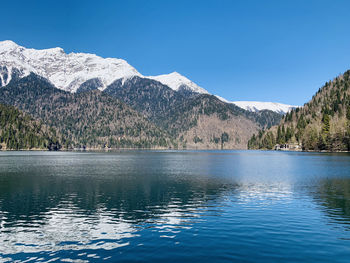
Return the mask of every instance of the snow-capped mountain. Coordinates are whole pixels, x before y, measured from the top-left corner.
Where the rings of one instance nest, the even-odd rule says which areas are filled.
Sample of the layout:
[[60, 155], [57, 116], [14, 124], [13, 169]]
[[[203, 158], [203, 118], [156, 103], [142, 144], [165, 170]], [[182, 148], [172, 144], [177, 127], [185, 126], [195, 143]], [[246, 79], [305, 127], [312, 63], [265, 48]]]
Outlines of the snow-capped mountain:
[[[32, 72], [48, 80], [57, 88], [74, 93], [81, 87], [86, 86], [92, 86], [100, 90], [104, 90], [115, 81], [120, 80], [122, 84], [127, 80], [136, 77], [155, 80], [163, 84], [176, 91], [183, 92], [193, 92], [203, 94], [209, 94], [209, 92], [179, 73], [175, 72], [168, 74], [153, 76], [144, 76], [124, 60], [115, 58], [103, 58], [94, 54], [82, 53], [65, 53], [63, 49], [59, 47], [39, 50], [26, 48], [21, 46], [10, 40], [0, 41], [0, 87], [7, 85], [13, 77], [23, 78]], [[251, 111], [258, 111], [266, 109], [274, 111], [283, 114], [296, 107], [289, 105], [279, 103], [246, 101], [228, 101], [222, 97], [216, 96], [221, 100], [227, 103], [232, 103], [244, 109]]]
[[74, 92], [86, 81], [90, 79], [97, 78], [100, 80], [101, 86], [99, 89], [103, 90], [116, 79], [127, 78], [134, 76], [142, 76], [137, 70], [128, 64], [125, 60], [113, 58], [103, 58], [93, 54], [79, 53], [73, 53], [67, 54], [60, 48], [53, 48], [40, 50], [24, 48], [11, 41], [2, 41], [0, 44], [0, 66], [2, 70], [0, 77], [3, 86], [9, 83], [14, 70], [18, 71], [19, 77], [23, 77], [32, 72], [47, 79], [58, 88], [68, 91]]
[[263, 110], [269, 110], [282, 114], [284, 114], [295, 108], [299, 107], [297, 106], [290, 105], [279, 103], [273, 102], [269, 102], [249, 101], [229, 101], [221, 97], [216, 95], [216, 97], [220, 99], [221, 101], [234, 104], [239, 107], [252, 112], [257, 112]]
[[196, 84], [187, 78], [176, 72], [173, 72], [173, 73], [156, 76], [148, 76], [147, 78], [153, 79], [158, 81], [176, 91], [178, 91], [182, 89], [185, 90], [189, 90], [193, 92], [204, 94], [209, 94], [208, 91], [200, 87]]
[[12, 41], [0, 41], [0, 86], [5, 86], [11, 81], [11, 77], [15, 74], [20, 78], [28, 75], [32, 72], [47, 79], [56, 87], [63, 90], [71, 92], [76, 92], [80, 86], [88, 81], [97, 85], [98, 89], [103, 90], [115, 81], [120, 79], [125, 80], [136, 76], [144, 78], [148, 78], [156, 80], [169, 87], [177, 91], [181, 89], [199, 93], [209, 93], [185, 77], [176, 72], [166, 75], [146, 77], [141, 74], [124, 60], [115, 58], [103, 58], [94, 54], [80, 53], [72, 53], [66, 54], [62, 48], [54, 48], [39, 50], [26, 48], [18, 45]]

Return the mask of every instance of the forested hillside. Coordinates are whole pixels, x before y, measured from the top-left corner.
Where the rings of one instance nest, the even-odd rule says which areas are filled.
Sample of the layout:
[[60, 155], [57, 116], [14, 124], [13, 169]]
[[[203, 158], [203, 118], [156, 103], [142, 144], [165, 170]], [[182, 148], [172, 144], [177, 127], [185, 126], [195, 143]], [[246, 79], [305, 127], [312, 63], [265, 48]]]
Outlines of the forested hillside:
[[35, 120], [28, 115], [11, 106], [0, 104], [0, 149], [14, 150], [23, 149], [42, 149], [57, 150], [61, 148], [57, 133], [55, 129], [49, 128], [41, 122]]
[[192, 93], [188, 90], [186, 95], [175, 91], [157, 81], [138, 77], [134, 77], [124, 81], [119, 80], [111, 84], [104, 92], [105, 93], [121, 100], [148, 118], [155, 124], [169, 133], [176, 139], [179, 147], [200, 148], [224, 148], [224, 146], [231, 148], [245, 148], [247, 141], [250, 137], [258, 128], [269, 127], [279, 122], [282, 116], [279, 114], [271, 111], [249, 112], [229, 103], [224, 103], [214, 96], [207, 94]]
[[32, 73], [24, 78], [13, 77], [10, 83], [0, 89], [0, 103], [12, 105], [20, 109], [58, 131], [62, 149], [83, 148], [99, 149], [108, 148], [211, 148], [218, 149], [222, 148], [239, 149], [246, 149], [248, 139], [261, 128], [267, 128], [281, 120], [281, 115], [271, 111], [249, 112], [232, 104], [223, 102], [211, 95], [194, 93], [190, 96], [186, 97], [157, 81], [138, 77], [134, 77], [125, 81], [118, 80], [102, 92], [96, 88], [99, 84], [97, 79], [93, 79], [83, 84], [77, 93], [71, 93], [56, 88], [48, 80]]
[[320, 88], [310, 101], [300, 108], [295, 109], [285, 115], [280, 124], [253, 136], [248, 143], [248, 148], [253, 149], [271, 149], [277, 144], [299, 144], [305, 150], [345, 151], [350, 151], [350, 70], [332, 80], [327, 82]]
[[56, 88], [44, 79], [34, 74], [33, 74], [19, 80], [13, 81], [8, 85], [0, 89], [0, 102], [12, 105], [24, 111], [41, 120], [46, 124], [57, 129], [64, 138], [69, 138], [63, 146], [68, 149], [74, 147], [101, 148], [110, 147], [114, 148], [141, 147], [174, 147], [173, 142], [169, 135], [151, 123], [137, 112], [118, 100], [100, 92], [98, 90], [76, 94], [63, 91]]
[[167, 115], [162, 116], [159, 122], [162, 123], [162, 127], [170, 132], [172, 136], [178, 138], [180, 145], [186, 145], [192, 148], [229, 148], [234, 149], [247, 147], [243, 144], [248, 140], [251, 135], [259, 129], [259, 124], [253, 120], [248, 119], [245, 115], [246, 111], [242, 110], [234, 105], [224, 103], [214, 96], [205, 94], [201, 94], [172, 109]]

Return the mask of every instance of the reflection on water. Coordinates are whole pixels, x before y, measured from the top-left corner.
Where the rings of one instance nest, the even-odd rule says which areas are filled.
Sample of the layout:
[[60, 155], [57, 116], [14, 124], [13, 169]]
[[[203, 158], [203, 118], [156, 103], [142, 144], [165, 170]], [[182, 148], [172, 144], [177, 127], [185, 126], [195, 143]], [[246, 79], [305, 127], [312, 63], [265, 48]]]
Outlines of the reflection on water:
[[328, 178], [320, 181], [317, 191], [314, 196], [318, 201], [325, 209], [324, 211], [334, 220], [344, 224], [350, 224], [350, 182], [349, 178], [342, 178], [328, 179]]
[[247, 151], [163, 152], [149, 151], [125, 151], [112, 153], [50, 153], [8, 152], [0, 153], [0, 261], [60, 262], [141, 261], [163, 262], [168, 261], [197, 261], [210, 262], [241, 261], [252, 262], [261, 261], [270, 262], [274, 261], [347, 262], [350, 257], [349, 245], [350, 201], [350, 154], [325, 154]]

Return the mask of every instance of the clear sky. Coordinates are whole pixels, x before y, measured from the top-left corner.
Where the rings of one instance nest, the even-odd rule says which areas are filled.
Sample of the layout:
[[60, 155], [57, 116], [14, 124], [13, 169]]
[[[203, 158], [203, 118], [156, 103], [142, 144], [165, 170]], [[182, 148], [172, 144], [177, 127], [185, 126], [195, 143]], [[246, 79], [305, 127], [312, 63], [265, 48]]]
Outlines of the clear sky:
[[323, 83], [350, 68], [350, 1], [330, 0], [253, 1], [215, 0], [210, 1], [200, 0], [184, 0], [135, 1], [131, 0], [115, 1], [19, 1], [2, 1], [0, 6], [1, 12], [0, 40], [10, 39], [21, 45], [38, 49], [60, 46], [67, 52], [89, 52], [105, 57], [115, 57], [125, 59], [143, 75], [157, 75], [176, 71], [186, 76], [213, 94], [217, 94], [230, 100], [246, 100], [273, 101], [296, 105], [300, 105], [309, 100]]

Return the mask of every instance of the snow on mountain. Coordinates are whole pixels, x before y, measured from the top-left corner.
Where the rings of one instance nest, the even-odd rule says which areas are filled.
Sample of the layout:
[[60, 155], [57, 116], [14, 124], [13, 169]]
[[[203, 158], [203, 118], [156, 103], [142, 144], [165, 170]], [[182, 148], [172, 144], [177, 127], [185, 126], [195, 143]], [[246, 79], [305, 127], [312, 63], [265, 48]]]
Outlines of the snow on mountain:
[[272, 102], [268, 102], [248, 101], [229, 101], [219, 96], [215, 96], [219, 99], [224, 102], [234, 104], [239, 107], [249, 111], [256, 112], [262, 110], [269, 110], [282, 114], [284, 114], [295, 108], [300, 107], [298, 106], [294, 106], [280, 103]]
[[208, 91], [200, 87], [196, 84], [187, 78], [176, 72], [173, 72], [173, 73], [156, 76], [148, 76], [147, 78], [153, 79], [158, 81], [176, 91], [178, 91], [181, 89], [189, 90], [195, 92], [203, 94], [209, 94]]
[[53, 48], [40, 50], [24, 48], [11, 41], [2, 41], [0, 44], [0, 76], [1, 86], [7, 85], [10, 82], [12, 73], [15, 69], [19, 71], [19, 77], [23, 77], [32, 72], [47, 79], [58, 88], [68, 91], [74, 92], [86, 81], [97, 77], [102, 85], [98, 88], [102, 90], [114, 81], [121, 78], [126, 79], [135, 76], [142, 76], [139, 72], [124, 60], [113, 58], [103, 58], [93, 54], [81, 53], [74, 53], [66, 54], [62, 48]]
[[101, 83], [100, 90], [103, 90], [117, 79], [121, 79], [125, 80], [134, 76], [153, 79], [162, 83], [177, 91], [181, 89], [193, 91], [194, 92], [208, 94], [206, 90], [200, 87], [185, 77], [176, 72], [164, 75], [157, 76], [145, 77], [123, 59], [111, 58], [103, 58], [94, 54], [82, 53], [72, 53], [66, 54], [62, 48], [54, 48], [39, 50], [26, 48], [18, 45], [12, 41], [0, 41], [0, 86], [4, 86], [9, 83], [14, 72], [20, 77], [28, 76], [32, 72], [49, 80], [55, 86], [60, 89], [71, 92], [76, 92], [79, 87], [85, 82], [91, 79], [99, 79], [94, 83]]
[[279, 113], [284, 114], [295, 108], [299, 107], [280, 103], [272, 102], [267, 102], [247, 101], [234, 101], [231, 103], [233, 103], [239, 107], [240, 107], [249, 111], [253, 111], [254, 112], [262, 110], [270, 110]]
[[[32, 72], [47, 79], [56, 87], [65, 91], [74, 92], [85, 82], [92, 79], [98, 79], [94, 82], [100, 85], [99, 89], [104, 90], [110, 84], [119, 79], [125, 80], [137, 76], [156, 80], [176, 91], [182, 90], [195, 92], [203, 94], [209, 94], [209, 92], [196, 84], [184, 76], [176, 72], [157, 76], [150, 76], [146, 77], [141, 74], [124, 60], [115, 58], [103, 58], [94, 54], [82, 53], [65, 53], [63, 49], [59, 47], [39, 50], [26, 48], [21, 46], [10, 40], [0, 41], [0, 87], [7, 85], [14, 74], [21, 78], [28, 75]], [[298, 106], [293, 106], [279, 103], [247, 101], [235, 101], [231, 102], [221, 97], [216, 96], [221, 100], [227, 103], [233, 103], [242, 108], [251, 111], [257, 111], [267, 109], [283, 114]]]

